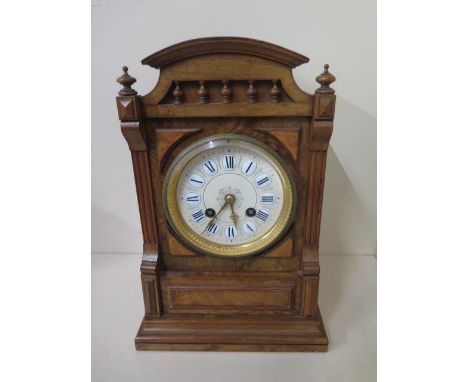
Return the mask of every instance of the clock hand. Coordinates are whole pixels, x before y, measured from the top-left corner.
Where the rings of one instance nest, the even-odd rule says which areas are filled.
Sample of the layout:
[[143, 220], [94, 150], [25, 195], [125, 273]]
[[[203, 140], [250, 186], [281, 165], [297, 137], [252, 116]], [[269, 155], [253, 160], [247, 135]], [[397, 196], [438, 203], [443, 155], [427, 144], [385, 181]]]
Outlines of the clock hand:
[[213, 218], [211, 218], [204, 230], [203, 230], [201, 234], [203, 234], [205, 231], [213, 226], [214, 222], [218, 215], [222, 212], [229, 202], [226, 200], [222, 207], [220, 209]]
[[230, 204], [232, 214], [231, 217], [233, 221], [236, 228], [236, 229], [238, 228], [237, 225], [237, 220], [238, 216], [235, 212], [233, 206], [233, 202], [231, 203]]

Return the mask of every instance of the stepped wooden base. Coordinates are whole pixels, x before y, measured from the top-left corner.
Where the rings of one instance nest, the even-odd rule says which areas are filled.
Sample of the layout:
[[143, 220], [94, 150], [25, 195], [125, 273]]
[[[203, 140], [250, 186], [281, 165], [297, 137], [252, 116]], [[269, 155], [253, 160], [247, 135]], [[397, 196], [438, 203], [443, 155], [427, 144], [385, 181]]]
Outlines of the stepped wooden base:
[[217, 315], [168, 315], [158, 318], [144, 318], [134, 342], [137, 350], [186, 350], [209, 351], [262, 351], [269, 352], [273, 351], [286, 352], [326, 352], [328, 347], [328, 338], [319, 312], [318, 320], [299, 316], [291, 316]]

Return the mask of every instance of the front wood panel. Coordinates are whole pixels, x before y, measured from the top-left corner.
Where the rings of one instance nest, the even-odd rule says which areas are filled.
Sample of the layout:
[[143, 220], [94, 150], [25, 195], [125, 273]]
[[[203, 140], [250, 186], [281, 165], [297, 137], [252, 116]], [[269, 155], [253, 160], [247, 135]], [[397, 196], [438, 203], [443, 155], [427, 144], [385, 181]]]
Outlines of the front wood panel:
[[275, 246], [265, 253], [264, 258], [272, 258], [289, 257], [293, 256], [293, 241], [292, 236], [293, 235], [289, 234]]
[[297, 300], [296, 296], [299, 291], [299, 276], [287, 274], [277, 274], [273, 275], [257, 274], [248, 276], [234, 273], [207, 273], [200, 275], [190, 274], [186, 272], [166, 272], [161, 275], [161, 285], [163, 297], [164, 309], [165, 313], [244, 313], [248, 314], [269, 313], [293, 314], [297, 308]]
[[168, 232], [167, 235], [167, 241], [171, 256], [196, 256], [196, 254], [185, 246], [177, 239], [175, 237], [172, 233]]
[[260, 286], [245, 288], [236, 288], [200, 287], [194, 288], [189, 286], [181, 287], [169, 287], [170, 303], [170, 310], [190, 308], [201, 310], [258, 310], [270, 309], [291, 311], [293, 298], [294, 286], [287, 285], [277, 289], [271, 289]]
[[[262, 119], [242, 118], [236, 119], [202, 118], [197, 120], [175, 119], [148, 120], [145, 125], [151, 162], [154, 196], [160, 242], [160, 255], [166, 268], [175, 271], [196, 271], [235, 272], [239, 271], [250, 272], [264, 271], [271, 272], [297, 271], [302, 268], [300, 264], [303, 239], [302, 230], [304, 218], [308, 165], [307, 156], [310, 120], [306, 118], [292, 117], [288, 118], [268, 118]], [[161, 196], [162, 185], [168, 167], [181, 151], [189, 145], [207, 136], [225, 133], [234, 133], [248, 135], [263, 142], [278, 152], [288, 165], [296, 180], [297, 194], [297, 206], [296, 219], [289, 233], [279, 243], [263, 254], [242, 258], [228, 260], [216, 257], [196, 254], [185, 246], [177, 242], [177, 238], [170, 233], [164, 214]], [[281, 140], [285, 135], [289, 136], [289, 140]]]

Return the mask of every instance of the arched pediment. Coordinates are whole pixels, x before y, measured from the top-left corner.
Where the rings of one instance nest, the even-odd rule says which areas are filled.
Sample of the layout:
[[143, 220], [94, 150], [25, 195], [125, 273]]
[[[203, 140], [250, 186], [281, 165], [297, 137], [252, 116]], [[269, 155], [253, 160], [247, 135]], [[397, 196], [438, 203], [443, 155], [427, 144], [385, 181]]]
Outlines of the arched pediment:
[[309, 61], [307, 57], [277, 45], [254, 39], [235, 37], [211, 37], [190, 40], [173, 45], [154, 53], [142, 60], [142, 64], [148, 65], [158, 69], [184, 59], [199, 56], [213, 54], [237, 54], [254, 56], [270, 60], [287, 66], [293, 68]]

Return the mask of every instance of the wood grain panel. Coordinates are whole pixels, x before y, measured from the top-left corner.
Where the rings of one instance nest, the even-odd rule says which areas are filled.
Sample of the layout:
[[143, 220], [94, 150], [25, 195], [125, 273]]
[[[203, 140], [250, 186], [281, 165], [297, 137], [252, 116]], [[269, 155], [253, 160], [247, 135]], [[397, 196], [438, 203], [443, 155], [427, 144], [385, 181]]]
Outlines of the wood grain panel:
[[257, 128], [256, 130], [262, 131], [275, 137], [289, 152], [291, 156], [294, 160], [297, 160], [300, 144], [301, 126], [295, 126], [287, 128], [289, 127], [274, 128], [270, 127], [264, 128]]
[[194, 105], [190, 104], [176, 105], [154, 105], [150, 104], [146, 106], [144, 113], [146, 117], [151, 118], [204, 117], [208, 114], [214, 117], [252, 117], [289, 116], [293, 115], [300, 116], [312, 116], [312, 105], [308, 103], [301, 103], [285, 102], [283, 103], [249, 103], [227, 104], [212, 104]]
[[167, 234], [168, 244], [171, 256], [196, 256], [196, 254], [192, 251], [191, 251], [177, 240], [172, 233], [168, 232]]
[[275, 289], [262, 286], [253, 287], [249, 286], [234, 288], [225, 288], [214, 285], [211, 287], [200, 287], [184, 286], [169, 287], [170, 303], [169, 310], [174, 312], [179, 309], [192, 309], [192, 313], [198, 310], [205, 312], [212, 310], [281, 310], [291, 311], [293, 307], [292, 304], [293, 299], [294, 285], [284, 287]]
[[303, 303], [303, 315], [306, 316], [315, 317], [317, 314], [318, 287], [319, 277], [304, 277], [303, 282], [303, 294], [304, 298]]
[[161, 287], [165, 313], [228, 313], [239, 312], [251, 314], [265, 313], [266, 314], [279, 313], [292, 314], [300, 307], [296, 298], [301, 278], [296, 274], [285, 274], [277, 273], [269, 275], [260, 273], [247, 275], [239, 273], [229, 273], [207, 272], [200, 274], [184, 272], [162, 272], [161, 277]]
[[289, 257], [293, 256], [293, 242], [292, 235], [289, 235], [289, 236], [285, 238], [276, 246], [273, 249], [268, 251], [263, 257], [266, 258], [270, 258]]
[[178, 128], [174, 129], [155, 129], [155, 136], [156, 152], [157, 158], [160, 164], [158, 168], [162, 168], [164, 164], [166, 158], [171, 149], [179, 143], [185, 138], [199, 131], [199, 129], [189, 128]]

